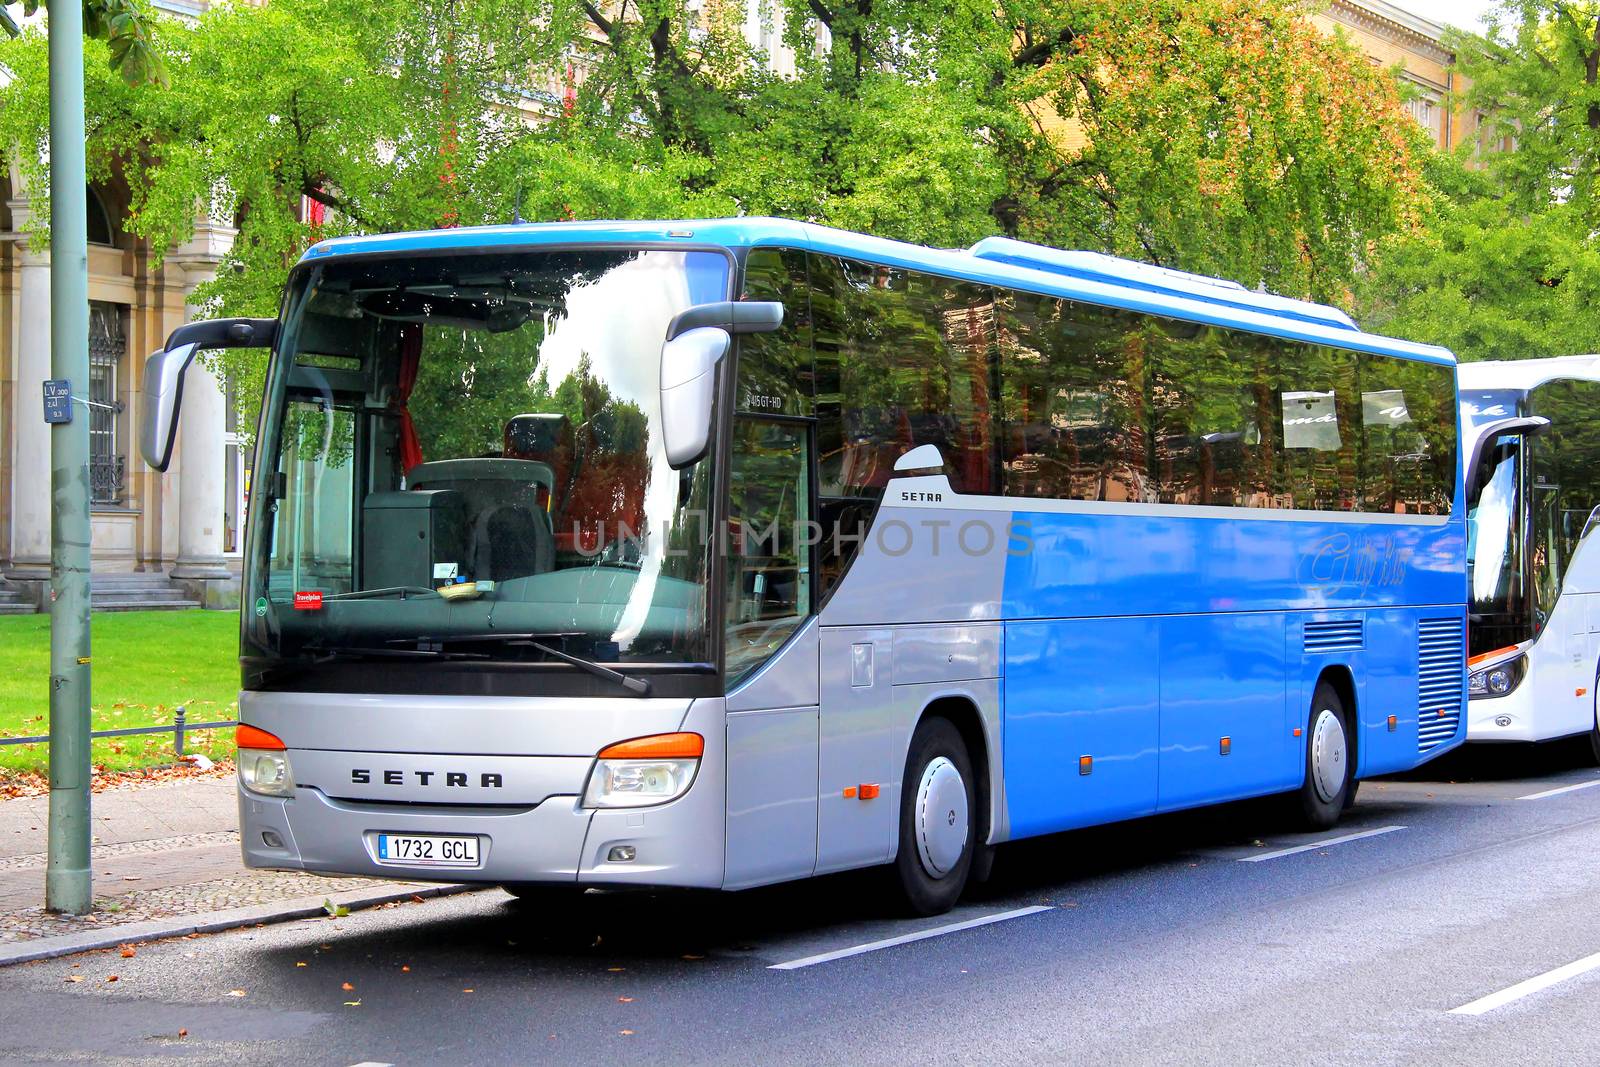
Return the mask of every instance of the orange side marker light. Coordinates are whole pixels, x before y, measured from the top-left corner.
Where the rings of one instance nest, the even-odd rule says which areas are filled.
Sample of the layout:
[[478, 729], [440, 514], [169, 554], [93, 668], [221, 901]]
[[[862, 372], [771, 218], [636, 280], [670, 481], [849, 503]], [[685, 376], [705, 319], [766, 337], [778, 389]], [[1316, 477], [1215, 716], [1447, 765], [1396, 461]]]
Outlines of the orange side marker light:
[[1387, 718], [1387, 728], [1389, 732], [1395, 732], [1397, 728], [1397, 715], [1389, 715]]
[[850, 787], [845, 787], [842, 791], [843, 798], [855, 798], [857, 795], [857, 787], [852, 786]]
[[1079, 772], [1081, 776], [1086, 776], [1092, 774], [1093, 761], [1093, 757], [1089, 755], [1080, 756], [1079, 765]]
[[1576, 689], [1576, 696], [1581, 697], [1587, 694], [1587, 687], [1580, 687]]
[[1301, 737], [1303, 732], [1302, 728], [1296, 727], [1293, 730], [1293, 737]]
[[861, 800], [868, 800], [877, 798], [880, 794], [880, 788], [878, 784], [872, 783], [863, 783], [858, 786], [858, 795]]

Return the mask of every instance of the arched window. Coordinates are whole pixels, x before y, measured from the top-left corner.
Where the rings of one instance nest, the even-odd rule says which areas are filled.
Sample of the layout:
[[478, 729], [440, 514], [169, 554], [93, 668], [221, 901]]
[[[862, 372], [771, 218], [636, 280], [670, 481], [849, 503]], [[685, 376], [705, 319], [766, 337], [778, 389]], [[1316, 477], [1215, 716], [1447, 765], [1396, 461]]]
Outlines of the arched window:
[[114, 230], [109, 212], [104, 202], [91, 185], [86, 192], [87, 240], [89, 244], [115, 245]]

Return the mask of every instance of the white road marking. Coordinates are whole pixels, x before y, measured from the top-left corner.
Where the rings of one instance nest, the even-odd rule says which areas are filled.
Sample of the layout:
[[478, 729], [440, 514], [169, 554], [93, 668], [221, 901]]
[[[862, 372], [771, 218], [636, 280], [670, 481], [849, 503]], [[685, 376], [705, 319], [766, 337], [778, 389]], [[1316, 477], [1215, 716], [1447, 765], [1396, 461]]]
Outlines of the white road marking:
[[1451, 1010], [1450, 1014], [1478, 1016], [1600, 967], [1600, 953], [1595, 953]]
[[371, 1061], [363, 1061], [361, 1062], [350, 1066], [352, 1067], [395, 1067], [390, 1063]]
[[993, 914], [930, 929], [771, 965], [768, 969], [789, 970], [798, 969], [900, 945], [975, 928], [1011, 919], [1053, 910], [1047, 906], [1031, 906], [1000, 913]]
[[1551, 789], [1517, 798], [1521, 800], [1536, 800], [1593, 787], [1600, 786], [1600, 778]]
[[1336, 845], [1377, 836], [1405, 829], [1406, 827], [1398, 825], [1392, 825], [1358, 832], [1261, 854], [1251, 855], [1239, 858], [1239, 862], [1259, 862], [1322, 849]]

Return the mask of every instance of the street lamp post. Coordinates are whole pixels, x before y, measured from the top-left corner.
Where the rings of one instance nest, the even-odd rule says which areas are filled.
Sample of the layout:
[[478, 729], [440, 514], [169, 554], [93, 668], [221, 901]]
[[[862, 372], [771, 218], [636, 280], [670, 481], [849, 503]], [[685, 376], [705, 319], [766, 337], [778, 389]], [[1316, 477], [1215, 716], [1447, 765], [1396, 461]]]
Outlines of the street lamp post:
[[[90, 500], [88, 410], [85, 405], [67, 421], [51, 425], [51, 563], [50, 786], [45, 905], [48, 910], [76, 914], [88, 913], [93, 903], [90, 863]], [[47, 8], [50, 106], [51, 361], [53, 379], [69, 381], [73, 398], [86, 397], [89, 388], [85, 146], [82, 6], [77, 0], [58, 0]]]

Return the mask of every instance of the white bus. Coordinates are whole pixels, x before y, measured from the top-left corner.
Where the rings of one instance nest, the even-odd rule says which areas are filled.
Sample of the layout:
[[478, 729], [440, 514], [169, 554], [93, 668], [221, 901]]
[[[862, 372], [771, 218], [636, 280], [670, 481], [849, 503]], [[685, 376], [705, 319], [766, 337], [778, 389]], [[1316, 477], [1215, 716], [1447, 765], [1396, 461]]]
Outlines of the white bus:
[[1587, 734], [1600, 762], [1600, 733], [1596, 713], [1597, 662], [1600, 656], [1600, 553], [1591, 534], [1600, 522], [1600, 356], [1587, 355], [1529, 360], [1469, 363], [1459, 366], [1465, 456], [1471, 456], [1469, 530], [1470, 616], [1469, 741], [1538, 741]]

